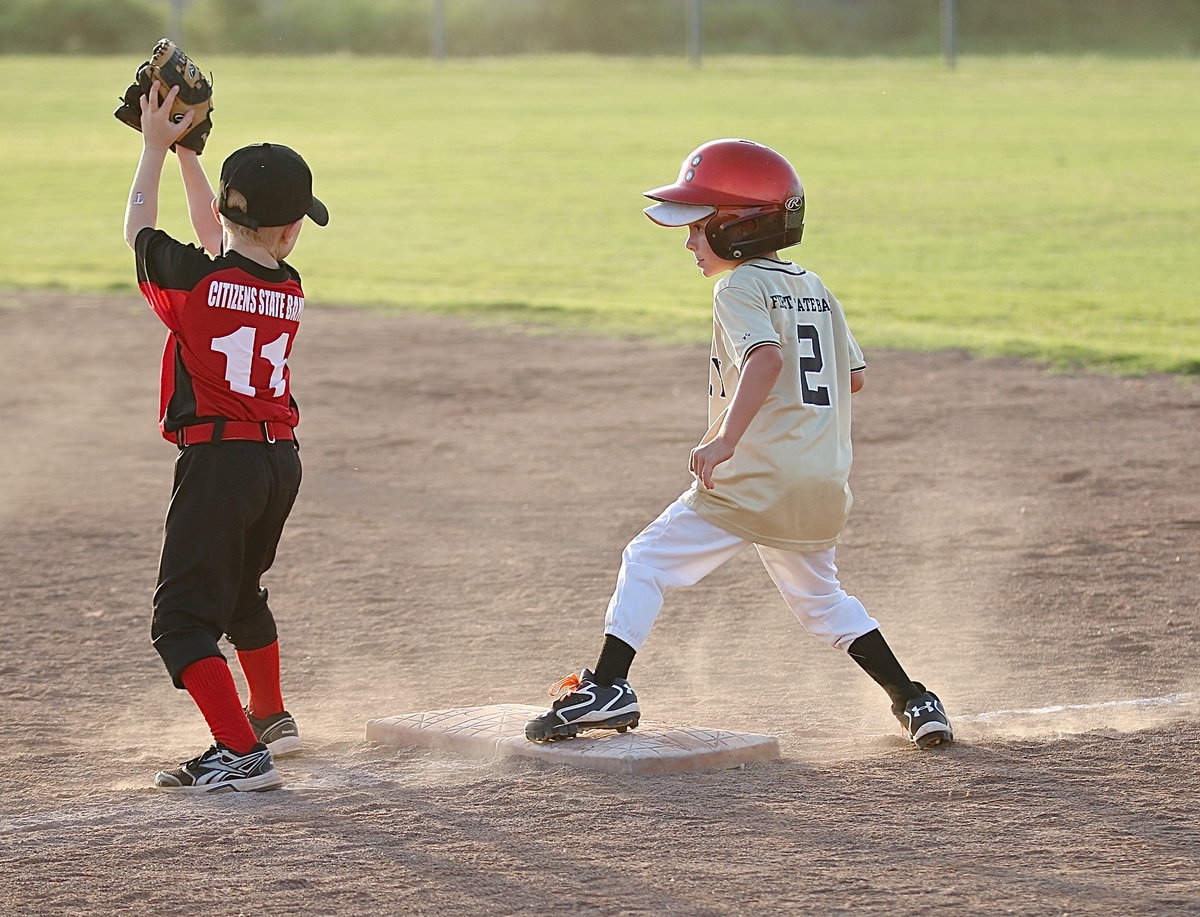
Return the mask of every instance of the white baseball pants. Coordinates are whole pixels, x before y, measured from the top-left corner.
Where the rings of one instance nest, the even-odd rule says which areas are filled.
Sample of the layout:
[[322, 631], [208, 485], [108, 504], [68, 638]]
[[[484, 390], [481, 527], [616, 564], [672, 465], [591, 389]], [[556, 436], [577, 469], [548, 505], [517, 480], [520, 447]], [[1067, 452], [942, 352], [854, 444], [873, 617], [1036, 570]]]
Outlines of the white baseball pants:
[[[622, 564], [605, 619], [605, 631], [640, 651], [662, 607], [666, 589], [693, 585], [753, 543], [712, 524], [677, 500], [630, 542], [622, 554]], [[858, 599], [846, 593], [838, 580], [834, 549], [808, 552], [794, 552], [755, 544], [763, 564], [793, 613], [812, 635], [844, 651], [857, 638], [879, 627]]]

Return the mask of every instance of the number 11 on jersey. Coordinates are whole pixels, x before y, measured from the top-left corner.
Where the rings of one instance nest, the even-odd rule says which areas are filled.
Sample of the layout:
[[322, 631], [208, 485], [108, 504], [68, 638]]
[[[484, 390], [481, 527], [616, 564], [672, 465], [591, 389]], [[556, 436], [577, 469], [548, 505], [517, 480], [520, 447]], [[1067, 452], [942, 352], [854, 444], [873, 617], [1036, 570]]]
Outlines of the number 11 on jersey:
[[[251, 326], [243, 326], [229, 335], [213, 339], [210, 349], [226, 356], [225, 378], [233, 392], [254, 397], [257, 391], [250, 379], [255, 355], [257, 329]], [[285, 332], [259, 349], [257, 355], [268, 362], [273, 368], [268, 385], [275, 397], [283, 396], [286, 388], [284, 375], [289, 334]]]

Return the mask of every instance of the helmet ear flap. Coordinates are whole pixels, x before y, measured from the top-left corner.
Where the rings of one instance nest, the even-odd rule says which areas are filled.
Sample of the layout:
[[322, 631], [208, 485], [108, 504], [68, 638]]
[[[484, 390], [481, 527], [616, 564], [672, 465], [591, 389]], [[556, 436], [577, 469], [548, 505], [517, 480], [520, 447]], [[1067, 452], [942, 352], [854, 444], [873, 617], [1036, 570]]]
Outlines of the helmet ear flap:
[[705, 234], [714, 253], [724, 260], [743, 260], [799, 243], [803, 234], [804, 218], [804, 198], [791, 198], [782, 207], [722, 208], [706, 223]]

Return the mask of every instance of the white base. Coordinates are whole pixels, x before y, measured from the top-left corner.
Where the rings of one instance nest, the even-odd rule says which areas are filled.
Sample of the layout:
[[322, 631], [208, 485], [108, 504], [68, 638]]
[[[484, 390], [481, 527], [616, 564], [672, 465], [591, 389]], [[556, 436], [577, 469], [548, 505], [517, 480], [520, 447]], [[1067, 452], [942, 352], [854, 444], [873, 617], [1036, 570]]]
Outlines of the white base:
[[544, 707], [504, 704], [416, 713], [371, 720], [366, 723], [366, 738], [377, 743], [398, 746], [416, 745], [448, 749], [466, 754], [489, 757], [521, 756], [540, 759], [552, 764], [577, 766], [612, 773], [647, 775], [681, 771], [717, 770], [736, 767], [752, 761], [779, 759], [779, 743], [774, 737], [702, 728], [670, 726], [645, 721], [623, 734], [608, 730], [587, 731], [574, 738], [534, 744], [524, 737], [524, 722], [544, 712]]

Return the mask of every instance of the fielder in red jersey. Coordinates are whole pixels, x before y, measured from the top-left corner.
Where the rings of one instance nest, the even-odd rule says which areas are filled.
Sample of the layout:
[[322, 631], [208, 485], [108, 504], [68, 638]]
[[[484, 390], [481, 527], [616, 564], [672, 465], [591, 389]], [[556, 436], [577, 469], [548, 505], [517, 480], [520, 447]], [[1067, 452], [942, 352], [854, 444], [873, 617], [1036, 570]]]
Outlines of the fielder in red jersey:
[[[215, 196], [195, 152], [176, 146], [192, 221], [203, 247], [181, 243], [156, 227], [159, 184], [167, 153], [189, 129], [192, 113], [173, 124], [169, 115], [175, 89], [159, 104], [156, 84], [141, 100], [143, 147], [125, 215], [125, 239], [135, 253], [139, 288], [168, 330], [161, 371], [160, 426], [163, 436], [179, 448], [154, 600], [152, 639], [176, 687], [187, 690], [205, 718], [215, 742], [205, 753], [155, 777], [158, 788], [198, 792], [271, 790], [283, 785], [272, 758], [300, 750], [300, 739], [294, 718], [283, 708], [277, 627], [259, 578], [271, 567], [282, 531], [300, 487], [301, 465], [295, 432], [300, 414], [291, 393], [288, 360], [304, 309], [300, 275], [284, 261], [297, 242], [306, 215], [320, 226], [328, 223], [328, 210], [312, 193], [312, 173], [298, 153], [282, 145], [263, 143], [236, 150], [222, 165], [219, 193]], [[250, 691], [244, 707], [218, 641], [225, 636], [233, 645]]]

